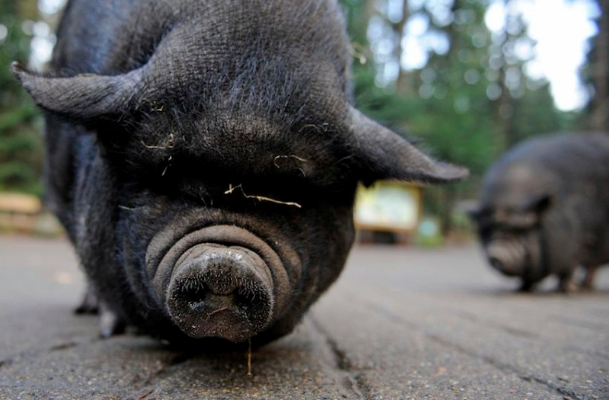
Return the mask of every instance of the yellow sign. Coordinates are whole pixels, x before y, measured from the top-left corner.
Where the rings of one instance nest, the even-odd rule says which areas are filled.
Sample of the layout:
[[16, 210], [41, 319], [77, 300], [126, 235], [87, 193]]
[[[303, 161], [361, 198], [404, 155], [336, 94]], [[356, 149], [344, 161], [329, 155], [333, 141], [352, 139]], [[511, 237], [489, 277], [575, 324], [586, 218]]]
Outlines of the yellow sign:
[[388, 181], [382, 181], [369, 188], [361, 186], [358, 190], [355, 213], [355, 222], [357, 229], [366, 230], [402, 232], [413, 232], [417, 229], [421, 212], [421, 197], [419, 188], [402, 182]]
[[39, 199], [30, 195], [11, 193], [0, 193], [0, 212], [16, 213], [21, 214], [36, 214], [40, 212], [42, 207]]

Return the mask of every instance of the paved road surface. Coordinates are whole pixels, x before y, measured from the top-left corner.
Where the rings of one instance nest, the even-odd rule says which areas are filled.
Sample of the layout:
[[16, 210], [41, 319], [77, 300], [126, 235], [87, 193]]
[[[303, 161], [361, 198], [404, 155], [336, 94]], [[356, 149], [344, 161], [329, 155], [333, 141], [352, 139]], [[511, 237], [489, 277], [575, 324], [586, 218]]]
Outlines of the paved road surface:
[[534, 295], [512, 294], [513, 283], [494, 274], [484, 264], [475, 246], [432, 250], [384, 247], [356, 247], [341, 279], [314, 308], [294, 334], [253, 353], [253, 377], [247, 377], [245, 352], [191, 355], [177, 352], [148, 338], [126, 335], [107, 340], [98, 339], [94, 317], [75, 317], [69, 312], [79, 299], [84, 285], [70, 248], [64, 241], [0, 237], [0, 399], [422, 399], [609, 399], [609, 267], [600, 273], [597, 293], [566, 296], [545, 292]]

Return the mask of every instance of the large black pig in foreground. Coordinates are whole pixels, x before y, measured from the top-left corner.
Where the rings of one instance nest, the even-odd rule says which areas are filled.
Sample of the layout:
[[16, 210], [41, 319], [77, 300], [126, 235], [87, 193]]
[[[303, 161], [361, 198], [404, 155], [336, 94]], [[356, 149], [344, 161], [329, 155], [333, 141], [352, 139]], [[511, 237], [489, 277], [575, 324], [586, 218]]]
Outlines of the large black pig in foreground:
[[596, 269], [604, 263], [609, 263], [609, 134], [597, 133], [547, 136], [528, 140], [506, 153], [488, 172], [483, 179], [479, 209], [473, 213], [478, 224], [481, 241], [490, 264], [504, 275], [518, 277], [522, 280], [522, 290], [531, 290], [537, 282], [550, 275], [556, 275], [559, 280], [559, 290], [570, 291], [577, 288], [572, 279], [578, 266], [586, 268], [586, 275], [581, 283], [583, 287], [591, 288]]
[[385, 178], [435, 182], [450, 181], [466, 176], [465, 170], [431, 160], [397, 135], [365, 117], [351, 106], [350, 57], [343, 18], [336, 0], [287, 1], [283, 0], [72, 0], [66, 8], [49, 72], [35, 75], [15, 63], [14, 72], [46, 115], [48, 205], [64, 223], [102, 308], [102, 326], [106, 334], [116, 331], [123, 321], [153, 335], [177, 341], [215, 337], [238, 343], [250, 339], [260, 344], [290, 332], [306, 310], [339, 275], [353, 240], [352, 208], [357, 181], [368, 183]]

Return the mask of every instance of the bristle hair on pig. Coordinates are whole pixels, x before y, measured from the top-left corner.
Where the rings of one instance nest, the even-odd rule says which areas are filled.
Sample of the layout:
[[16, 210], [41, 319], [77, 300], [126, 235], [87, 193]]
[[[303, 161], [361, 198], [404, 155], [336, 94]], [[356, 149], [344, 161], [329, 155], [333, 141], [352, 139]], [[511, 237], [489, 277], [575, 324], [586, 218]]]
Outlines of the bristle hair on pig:
[[528, 291], [533, 289], [537, 283], [549, 276], [557, 276], [559, 283], [559, 290], [567, 292], [579, 289], [573, 278], [578, 267], [585, 269], [585, 275], [579, 286], [585, 288], [592, 287], [595, 273], [599, 266], [609, 263], [609, 133], [572, 133], [537, 137], [519, 144], [505, 154], [492, 166], [483, 179], [479, 207], [472, 213], [478, 225], [479, 236], [487, 258], [491, 266], [505, 275], [520, 278], [521, 290]]
[[357, 182], [370, 183], [385, 178], [427, 182], [448, 182], [466, 177], [467, 170], [431, 159], [401, 137], [360, 113], [352, 104], [349, 42], [342, 13], [337, 0], [286, 1], [282, 0], [71, 0], [62, 18], [50, 67], [46, 73], [34, 73], [15, 63], [13, 71], [46, 117], [46, 203], [64, 224], [92, 288], [80, 311], [92, 311], [101, 306], [103, 335], [115, 334], [127, 323], [148, 334], [180, 343], [218, 338], [226, 341], [264, 343], [290, 332], [315, 300], [335, 281], [342, 269], [354, 238], [352, 211]]

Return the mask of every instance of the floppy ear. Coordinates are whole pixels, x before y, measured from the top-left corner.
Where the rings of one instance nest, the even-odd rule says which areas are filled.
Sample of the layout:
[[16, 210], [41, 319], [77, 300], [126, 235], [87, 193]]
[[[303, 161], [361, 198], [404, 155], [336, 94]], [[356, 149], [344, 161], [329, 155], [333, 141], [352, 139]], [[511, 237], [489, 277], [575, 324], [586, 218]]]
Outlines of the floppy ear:
[[12, 71], [32, 97], [37, 105], [44, 109], [73, 118], [84, 120], [93, 119], [103, 115], [120, 114], [128, 112], [131, 102], [141, 86], [143, 74], [142, 68], [125, 74], [113, 76], [104, 76], [93, 74], [84, 74], [71, 77], [46, 77], [29, 72], [18, 63], [14, 62], [11, 67]]
[[400, 136], [370, 119], [354, 108], [349, 105], [349, 127], [355, 139], [357, 161], [362, 165], [366, 175], [363, 179], [365, 183], [382, 179], [395, 179], [407, 181], [430, 182], [435, 183], [455, 181], [466, 178], [469, 173], [467, 169], [432, 159]]

